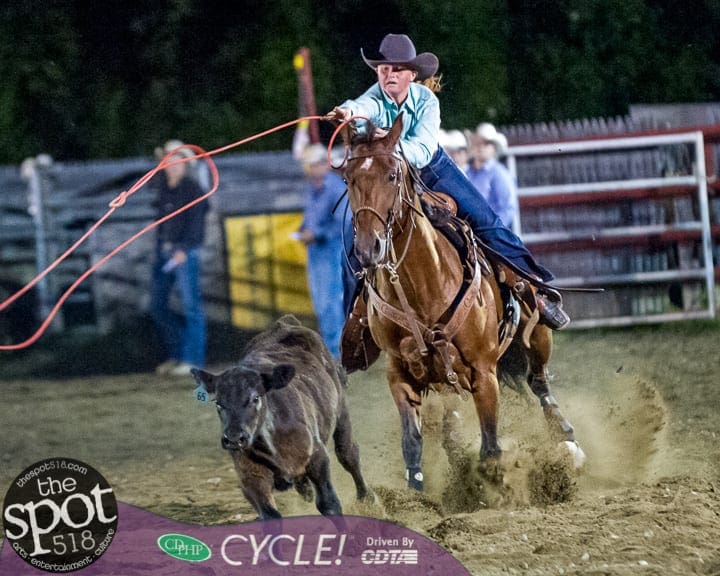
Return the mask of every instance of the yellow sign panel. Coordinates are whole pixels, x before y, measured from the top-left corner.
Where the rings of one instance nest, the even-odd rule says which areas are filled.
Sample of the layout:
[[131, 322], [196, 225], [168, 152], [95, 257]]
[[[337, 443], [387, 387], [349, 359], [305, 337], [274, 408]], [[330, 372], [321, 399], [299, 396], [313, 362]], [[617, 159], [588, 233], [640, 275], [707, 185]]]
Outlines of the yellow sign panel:
[[292, 313], [301, 316], [314, 314], [309, 294], [306, 271], [306, 249], [301, 243], [291, 238], [291, 234], [299, 229], [302, 219], [302, 213], [286, 213], [231, 217], [225, 219], [226, 246], [228, 255], [229, 287], [233, 325], [247, 329], [262, 329], [282, 313]]

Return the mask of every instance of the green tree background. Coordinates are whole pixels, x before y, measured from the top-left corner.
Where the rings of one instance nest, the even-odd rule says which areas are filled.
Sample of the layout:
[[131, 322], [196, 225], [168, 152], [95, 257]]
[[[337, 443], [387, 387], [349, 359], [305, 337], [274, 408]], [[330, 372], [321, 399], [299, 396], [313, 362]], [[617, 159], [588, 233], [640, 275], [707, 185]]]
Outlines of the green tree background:
[[[0, 10], [0, 163], [17, 163], [25, 157], [46, 151], [58, 159], [80, 160], [150, 154], [157, 144], [172, 136], [209, 148], [230, 143], [298, 116], [297, 83], [291, 58], [302, 45], [311, 50], [317, 106], [320, 112], [362, 92], [374, 78], [359, 56], [361, 47], [374, 56], [380, 40], [387, 32], [407, 32], [421, 51], [434, 51], [441, 60], [443, 122], [446, 127], [471, 127], [486, 119], [500, 124], [623, 115], [631, 103], [713, 102], [720, 94], [720, 44], [715, 33], [720, 22], [720, 3], [712, 1], [586, 0], [456, 0], [442, 4], [420, 0], [337, 0], [332, 8], [309, 0], [159, 0], [155, 2], [56, 0], [42, 4], [28, 0], [17, 0]], [[288, 149], [292, 134], [286, 131], [264, 139], [242, 150]]]

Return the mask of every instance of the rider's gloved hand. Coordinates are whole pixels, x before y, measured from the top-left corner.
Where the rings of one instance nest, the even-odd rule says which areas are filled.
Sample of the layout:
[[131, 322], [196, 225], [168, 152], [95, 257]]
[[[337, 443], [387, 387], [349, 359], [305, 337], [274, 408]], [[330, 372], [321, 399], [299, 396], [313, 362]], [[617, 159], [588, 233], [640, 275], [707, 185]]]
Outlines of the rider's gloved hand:
[[326, 113], [325, 119], [332, 121], [342, 122], [347, 119], [349, 115], [349, 111], [340, 107], [336, 107], [327, 114]]

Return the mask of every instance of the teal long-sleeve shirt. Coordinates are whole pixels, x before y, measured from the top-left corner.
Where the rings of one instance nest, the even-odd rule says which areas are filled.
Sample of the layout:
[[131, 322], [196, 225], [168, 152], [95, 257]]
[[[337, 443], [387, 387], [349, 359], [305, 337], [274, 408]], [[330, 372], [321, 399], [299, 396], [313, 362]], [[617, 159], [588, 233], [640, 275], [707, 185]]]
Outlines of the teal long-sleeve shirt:
[[440, 115], [439, 101], [433, 92], [422, 84], [414, 83], [409, 84], [408, 96], [400, 106], [385, 94], [377, 82], [358, 98], [345, 101], [340, 107], [349, 110], [353, 116], [364, 116], [381, 128], [389, 128], [401, 112], [403, 113], [403, 130], [401, 134], [401, 146], [406, 158], [410, 164], [420, 169], [429, 164], [439, 145]]

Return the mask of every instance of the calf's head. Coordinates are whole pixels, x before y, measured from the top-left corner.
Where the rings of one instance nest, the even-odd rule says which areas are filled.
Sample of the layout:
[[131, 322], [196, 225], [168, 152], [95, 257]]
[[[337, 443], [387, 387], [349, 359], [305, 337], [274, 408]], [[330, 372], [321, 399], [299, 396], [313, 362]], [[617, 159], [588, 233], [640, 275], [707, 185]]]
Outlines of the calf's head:
[[288, 385], [295, 373], [295, 368], [289, 364], [281, 364], [264, 371], [241, 367], [233, 368], [217, 375], [212, 374], [203, 370], [195, 369], [191, 372], [197, 383], [203, 386], [213, 396], [221, 422], [222, 431], [221, 446], [227, 450], [244, 450], [252, 445], [265, 420], [267, 411], [266, 394], [271, 391], [281, 389]]

